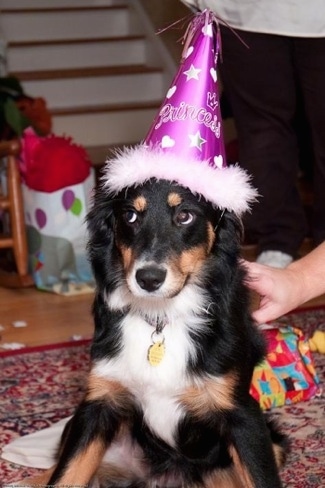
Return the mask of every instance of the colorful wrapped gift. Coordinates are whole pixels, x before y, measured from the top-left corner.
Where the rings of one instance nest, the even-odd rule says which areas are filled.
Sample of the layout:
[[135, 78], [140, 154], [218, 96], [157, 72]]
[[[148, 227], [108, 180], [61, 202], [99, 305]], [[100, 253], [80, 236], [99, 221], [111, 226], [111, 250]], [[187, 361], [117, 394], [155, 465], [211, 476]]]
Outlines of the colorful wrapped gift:
[[315, 369], [308, 341], [301, 330], [288, 325], [287, 327], [276, 327], [264, 330], [268, 346], [268, 353], [266, 359], [259, 365], [255, 368], [252, 381], [250, 393], [260, 404], [263, 409], [267, 409], [310, 399], [320, 392], [319, 381]]

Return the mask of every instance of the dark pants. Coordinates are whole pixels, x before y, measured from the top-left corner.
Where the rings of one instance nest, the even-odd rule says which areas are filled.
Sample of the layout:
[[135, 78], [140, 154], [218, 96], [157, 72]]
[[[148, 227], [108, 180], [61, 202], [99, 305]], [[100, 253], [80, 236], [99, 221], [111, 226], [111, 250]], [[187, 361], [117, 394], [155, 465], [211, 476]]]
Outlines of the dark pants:
[[224, 85], [225, 92], [231, 104], [238, 133], [240, 163], [253, 177], [253, 183], [262, 195], [258, 204], [254, 205], [252, 213], [245, 216], [244, 223], [248, 235], [252, 235], [257, 239], [259, 252], [266, 250], [279, 250], [295, 256], [307, 230], [305, 214], [296, 185], [298, 172], [299, 146], [294, 122], [296, 118], [298, 92], [300, 93], [309, 128], [314, 154], [310, 156], [310, 164], [313, 164], [314, 186], [314, 206], [311, 232], [316, 245], [325, 240], [325, 39], [297, 38], [237, 31], [241, 38], [250, 46], [248, 50], [228, 28], [222, 28], [222, 54], [223, 60], [220, 64], [220, 70]]

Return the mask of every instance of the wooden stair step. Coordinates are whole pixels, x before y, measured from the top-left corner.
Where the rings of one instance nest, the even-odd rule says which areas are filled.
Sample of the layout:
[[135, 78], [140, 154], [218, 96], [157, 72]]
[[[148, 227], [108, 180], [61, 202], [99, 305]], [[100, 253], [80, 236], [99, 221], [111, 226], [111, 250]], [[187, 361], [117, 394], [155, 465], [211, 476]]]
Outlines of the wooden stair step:
[[[91, 38], [109, 35], [127, 35], [130, 31], [130, 8], [128, 4], [108, 5], [97, 5], [71, 6], [64, 6], [56, 8], [30, 8], [14, 9], [7, 8], [1, 9], [1, 20], [3, 35], [8, 42], [35, 40], [35, 32], [39, 40], [88, 37]], [[139, 31], [133, 28], [133, 21], [132, 24], [132, 34], [140, 33]]]
[[57, 70], [59, 75], [55, 78], [47, 76], [42, 79], [33, 77], [29, 78], [22, 76], [20, 79], [27, 94], [33, 97], [43, 97], [47, 102], [48, 109], [63, 109], [67, 107], [82, 107], [88, 104], [94, 106], [104, 104], [127, 103], [157, 100], [162, 99], [165, 93], [164, 76], [164, 72], [161, 68], [155, 69], [139, 69], [125, 70], [123, 66], [113, 71], [114, 75], [111, 75], [112, 71], [109, 69], [94, 70], [89, 68], [84, 70], [74, 70], [64, 74], [67, 76], [60, 76], [61, 70]]
[[57, 70], [98, 67], [119, 65], [124, 66], [131, 64], [147, 64], [147, 59], [148, 51], [146, 37], [141, 34], [108, 36], [104, 35], [97, 37], [87, 37], [80, 33], [80, 36], [74, 39], [67, 37], [60, 39], [47, 39], [43, 41], [34, 39], [11, 42], [9, 42], [7, 47], [8, 57], [7, 65], [10, 72], [26, 70], [30, 72], [42, 70]]
[[7, 71], [20, 80], [25, 92], [32, 97], [43, 97], [52, 115], [54, 134], [70, 136], [75, 142], [96, 152], [96, 164], [102, 164], [110, 150], [110, 146], [121, 146], [122, 140], [140, 141], [145, 136], [166, 92], [166, 84], [170, 77], [171, 63], [163, 48], [159, 47], [156, 37], [143, 8], [131, 0], [16, 0], [1, 0], [1, 12], [4, 35], [7, 41], [8, 58]]
[[[68, 4], [75, 7], [85, 5], [85, 0], [45, 0], [28, 0], [28, 2], [25, 0], [1, 0], [1, 10], [9, 9], [14, 10], [36, 8], [60, 8], [66, 6], [68, 2]], [[113, 5], [126, 4], [128, 0], [86, 0], [87, 4], [91, 3], [99, 5]]]
[[159, 108], [161, 104], [161, 100], [154, 100], [152, 101], [135, 102], [125, 103], [106, 104], [96, 105], [87, 105], [75, 107], [67, 107], [63, 108], [53, 109], [51, 111], [52, 116], [65, 115], [75, 115], [89, 113], [100, 113], [104, 112], [125, 111], [144, 109], [150, 109]]
[[146, 40], [146, 36], [138, 34], [131, 34], [126, 36], [114, 36], [91, 38], [80, 38], [54, 39], [38, 40], [16, 41], [12, 41], [8, 42], [7, 47], [10, 48], [22, 48], [33, 47], [42, 46], [40, 47], [48, 46], [65, 45], [90, 43], [106, 43], [115, 42]]
[[119, 4], [115, 5], [93, 5], [81, 6], [66, 6], [42, 8], [38, 7], [24, 8], [10, 8], [6, 7], [1, 9], [1, 14], [30, 14], [41, 13], [49, 13], [58, 12], [62, 13], [64, 12], [87, 11], [101, 11], [99, 10], [110, 11], [119, 9], [123, 9], [127, 10], [129, 8], [127, 4]]
[[138, 109], [112, 112], [103, 112], [76, 114], [57, 115], [53, 117], [53, 132], [58, 135], [68, 135], [77, 143], [87, 147], [102, 145], [120, 144], [121, 141], [128, 140], [140, 141], [144, 138], [155, 117], [157, 112], [157, 108], [145, 108], [142, 107]]
[[84, 78], [121, 75], [143, 74], [162, 73], [163, 69], [160, 67], [155, 67], [139, 64], [134, 65], [113, 66], [105, 67], [79, 68], [70, 69], [54, 70], [25, 71], [13, 72], [9, 74], [16, 77], [22, 81], [63, 79], [76, 78]]

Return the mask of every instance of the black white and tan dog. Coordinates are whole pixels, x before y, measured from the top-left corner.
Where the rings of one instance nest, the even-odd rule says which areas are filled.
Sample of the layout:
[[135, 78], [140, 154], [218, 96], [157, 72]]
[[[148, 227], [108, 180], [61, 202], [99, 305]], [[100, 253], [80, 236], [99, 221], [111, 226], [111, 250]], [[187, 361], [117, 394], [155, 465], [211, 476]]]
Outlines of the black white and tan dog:
[[[106, 188], [105, 183], [97, 190], [93, 207], [88, 216], [89, 238], [89, 253], [97, 285], [93, 311], [95, 322], [95, 333], [91, 350], [92, 364], [85, 397], [67, 426], [61, 442], [58, 463], [48, 483], [55, 486], [98, 486], [108, 488], [142, 488], [165, 487], [276, 488], [281, 486], [278, 470], [284, 460], [286, 439], [260, 410], [258, 403], [250, 396], [249, 391], [253, 369], [262, 359], [265, 353], [264, 340], [250, 317], [248, 294], [244, 284], [245, 272], [240, 261], [241, 223], [234, 212], [218, 208], [203, 197], [178, 184], [162, 179], [151, 178], [141, 184], [129, 185], [114, 195]], [[146, 150], [135, 150], [132, 157], [143, 156]]]
[[96, 282], [96, 294], [93, 307], [95, 329], [91, 352], [91, 366], [85, 396], [63, 433], [56, 466], [45, 481], [54, 487], [150, 488], [281, 488], [279, 468], [284, 460], [287, 442], [274, 423], [266, 417], [249, 393], [253, 369], [265, 356], [265, 343], [249, 312], [249, 298], [245, 283], [245, 271], [240, 260], [241, 216], [257, 196], [248, 176], [239, 166], [226, 166], [223, 149], [216, 72], [217, 38], [212, 14], [208, 11], [196, 16], [189, 28], [182, 64], [145, 142], [134, 148], [124, 149], [108, 162], [88, 217], [89, 242], [88, 251]]

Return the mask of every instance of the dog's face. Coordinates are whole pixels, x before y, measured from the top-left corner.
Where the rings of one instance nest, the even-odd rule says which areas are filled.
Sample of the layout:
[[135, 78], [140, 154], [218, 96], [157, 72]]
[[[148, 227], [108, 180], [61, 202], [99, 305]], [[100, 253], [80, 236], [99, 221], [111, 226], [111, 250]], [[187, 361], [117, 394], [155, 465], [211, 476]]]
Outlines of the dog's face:
[[213, 246], [215, 239], [214, 229], [219, 212], [213, 209], [206, 201], [200, 200], [188, 190], [178, 185], [172, 185], [165, 181], [150, 181], [140, 187], [129, 189], [124, 197], [115, 207], [114, 213], [116, 218], [115, 237], [116, 245], [119, 249], [126, 281], [129, 289], [133, 295], [138, 296], [170, 298], [178, 294], [187, 282], [197, 280], [200, 275], [200, 271]]
[[114, 222], [113, 228], [115, 245], [118, 250], [123, 272], [128, 288], [134, 296], [139, 297], [170, 298], [178, 294], [188, 282], [194, 282], [200, 279], [200, 272], [215, 242], [215, 228], [221, 213], [203, 199], [194, 195], [188, 190], [180, 186], [171, 184], [166, 181], [155, 181], [151, 180], [144, 185], [129, 189], [117, 196], [113, 203], [113, 210]]

